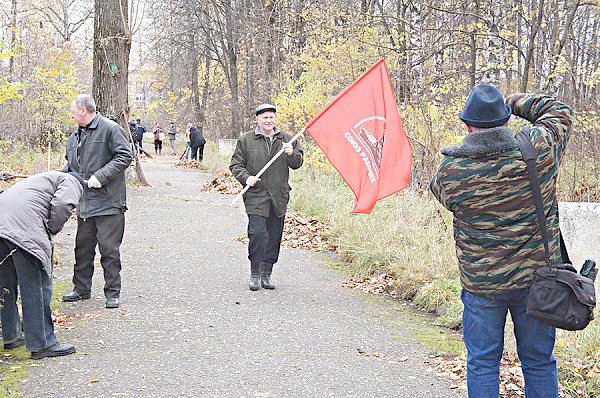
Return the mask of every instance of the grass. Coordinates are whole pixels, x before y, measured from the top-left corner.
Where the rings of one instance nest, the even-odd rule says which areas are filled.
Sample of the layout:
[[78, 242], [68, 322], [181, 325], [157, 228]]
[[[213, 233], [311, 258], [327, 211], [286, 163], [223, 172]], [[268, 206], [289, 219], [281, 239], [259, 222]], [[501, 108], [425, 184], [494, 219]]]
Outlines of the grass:
[[30, 361], [30, 354], [23, 346], [12, 350], [3, 350], [1, 354], [2, 355], [2, 359], [0, 363], [0, 396], [8, 398], [19, 397], [21, 396], [19, 392], [21, 383], [27, 378], [29, 373], [28, 368], [28, 363]]
[[[357, 275], [370, 275], [384, 273], [395, 275], [398, 291], [402, 291], [402, 298], [412, 300], [413, 304], [425, 311], [436, 315], [430, 322], [456, 329], [460, 328], [462, 312], [459, 277], [452, 232], [451, 215], [423, 193], [407, 191], [379, 201], [371, 215], [351, 215], [354, 196], [338, 175], [305, 167], [292, 173], [291, 184], [293, 188], [291, 208], [312, 216], [331, 225], [330, 237], [339, 248], [340, 267], [344, 268], [346, 273]], [[600, 324], [595, 320], [584, 331], [576, 332], [558, 331], [555, 353], [558, 360], [561, 386], [567, 397], [595, 397], [600, 391]], [[429, 331], [417, 334], [418, 338], [430, 345], [437, 338]], [[511, 330], [507, 327], [507, 342], [514, 341]], [[514, 353], [514, 344], [507, 344]]]

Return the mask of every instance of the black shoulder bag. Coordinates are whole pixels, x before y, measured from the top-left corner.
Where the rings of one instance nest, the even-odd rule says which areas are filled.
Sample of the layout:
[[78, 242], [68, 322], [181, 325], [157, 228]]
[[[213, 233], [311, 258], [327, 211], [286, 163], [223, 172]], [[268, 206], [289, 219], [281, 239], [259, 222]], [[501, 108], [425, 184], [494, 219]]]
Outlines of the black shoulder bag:
[[[528, 126], [515, 137], [526, 163], [541, 233], [548, 265], [535, 271], [533, 281], [529, 292], [526, 313], [542, 322], [561, 329], [570, 330], [583, 330], [593, 318], [593, 310], [596, 304], [596, 296], [593, 279], [579, 274], [572, 265], [568, 263], [554, 264], [551, 260], [548, 241], [548, 233], [536, 163], [537, 154], [530, 140], [530, 127]], [[586, 260], [586, 264], [591, 264], [593, 269], [595, 265], [592, 260]], [[563, 243], [561, 238], [561, 251], [566, 253]], [[597, 272], [594, 268], [591, 275]]]

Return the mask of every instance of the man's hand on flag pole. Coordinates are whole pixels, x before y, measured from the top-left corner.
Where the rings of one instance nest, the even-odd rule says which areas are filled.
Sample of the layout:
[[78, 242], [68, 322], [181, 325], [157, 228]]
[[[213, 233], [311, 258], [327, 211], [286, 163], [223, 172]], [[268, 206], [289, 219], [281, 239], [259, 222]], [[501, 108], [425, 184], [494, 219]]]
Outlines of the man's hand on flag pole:
[[283, 143], [282, 148], [283, 152], [287, 155], [289, 156], [292, 155], [293, 151], [293, 147], [292, 143], [288, 142], [289, 143]]
[[261, 179], [255, 176], [251, 176], [247, 178], [246, 182], [246, 186], [252, 187], [257, 184], [260, 180]]

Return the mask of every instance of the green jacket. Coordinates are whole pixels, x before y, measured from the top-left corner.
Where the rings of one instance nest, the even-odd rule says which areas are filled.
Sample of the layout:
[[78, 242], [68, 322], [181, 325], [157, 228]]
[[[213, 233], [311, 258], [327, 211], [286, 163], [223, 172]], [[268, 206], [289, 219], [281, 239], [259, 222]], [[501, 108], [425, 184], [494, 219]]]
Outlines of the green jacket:
[[[303, 152], [299, 143], [296, 140], [293, 144], [294, 152], [289, 156], [284, 153], [260, 176], [260, 180], [255, 186], [250, 188], [243, 196], [247, 214], [257, 215], [268, 217], [271, 205], [273, 205], [277, 217], [283, 217], [287, 210], [291, 188], [288, 183], [289, 177], [289, 169], [298, 169], [303, 164]], [[292, 137], [288, 134], [284, 133], [277, 129], [274, 135], [274, 139], [269, 150], [268, 139], [258, 132], [258, 128], [245, 133], [238, 138], [235, 150], [230, 163], [230, 169], [233, 175], [245, 187], [247, 178], [257, 174], [282, 147], [283, 142], [288, 142]]]
[[[453, 227], [462, 285], [467, 291], [483, 294], [530, 287], [534, 270], [545, 265], [546, 261], [525, 163], [514, 138], [514, 133], [507, 127], [498, 127], [468, 134], [459, 145], [442, 149], [443, 158], [430, 184], [430, 188], [434, 195], [453, 215]], [[537, 164], [549, 232], [550, 250], [554, 261], [559, 261], [560, 257], [558, 229], [559, 225], [556, 187], [559, 165], [569, 140], [574, 113], [568, 106], [548, 96], [529, 94], [516, 94], [506, 98], [506, 103], [511, 106], [513, 114], [533, 123], [530, 135], [533, 144], [538, 153]]]

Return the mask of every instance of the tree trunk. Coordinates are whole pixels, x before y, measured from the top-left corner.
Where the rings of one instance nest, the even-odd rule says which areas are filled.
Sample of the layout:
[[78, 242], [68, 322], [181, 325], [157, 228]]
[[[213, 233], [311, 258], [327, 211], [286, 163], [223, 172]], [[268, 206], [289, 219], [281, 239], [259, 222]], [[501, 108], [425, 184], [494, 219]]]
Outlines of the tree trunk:
[[205, 49], [205, 53], [204, 58], [205, 62], [204, 69], [204, 78], [202, 90], [201, 94], [200, 113], [202, 124], [204, 125], [206, 115], [207, 105], [209, 97], [210, 89], [210, 78], [211, 58], [209, 54], [208, 49]]
[[231, 105], [231, 127], [230, 138], [237, 138], [242, 131], [241, 125], [240, 114], [239, 87], [238, 71], [237, 46], [234, 31], [234, 18], [232, 5], [230, 0], [226, 0], [227, 5], [225, 15], [226, 25], [229, 27], [225, 33], [226, 50], [226, 54], [228, 69], [228, 79], [231, 95], [230, 103]]
[[[470, 88], [472, 88], [476, 85], [477, 81], [476, 77], [477, 69], [477, 48], [476, 29], [475, 27], [479, 19], [479, 11], [480, 9], [478, 0], [476, 0], [473, 5], [474, 8], [473, 13], [470, 18], [470, 22], [472, 26], [469, 33], [469, 66], [468, 71]], [[467, 12], [469, 7], [467, 6]]]
[[[17, 0], [12, 0], [11, 5], [11, 32], [10, 47], [13, 51], [17, 46], [16, 40], [17, 24]], [[13, 79], [14, 60], [14, 56], [10, 54], [9, 61], [9, 79]]]
[[549, 92], [555, 95], [558, 90], [558, 84], [556, 84], [557, 70], [560, 58], [564, 47], [572, 30], [572, 27], [576, 12], [580, 4], [580, 0], [576, 0], [571, 6], [572, 7], [568, 12], [567, 18], [564, 27], [562, 36], [558, 42], [558, 46], [554, 54], [552, 54], [552, 62], [548, 79], [543, 89], [544, 92]]
[[114, 115], [119, 121], [123, 120], [122, 127], [127, 126], [125, 116], [129, 114], [128, 97], [128, 77], [129, 55], [131, 44], [131, 39], [128, 24], [128, 17], [127, 0], [97, 0], [95, 4], [94, 29], [93, 85], [92, 94], [96, 101], [98, 110], [105, 115]]
[[[131, 36], [128, 19], [128, 0], [96, 0], [94, 18], [94, 42], [92, 95], [95, 99], [98, 111], [105, 115], [113, 115], [126, 132], [130, 131], [126, 120], [129, 116], [128, 93], [128, 76], [129, 56], [131, 45]], [[139, 180], [145, 185], [149, 185], [140, 166], [136, 154], [136, 173]], [[130, 140], [133, 146], [132, 138], [130, 134]]]
[[189, 56], [192, 61], [191, 69], [192, 77], [192, 105], [191, 103], [192, 111], [192, 118], [194, 126], [199, 126], [203, 125], [203, 117], [200, 106], [199, 68], [200, 62], [200, 56], [195, 49], [190, 49]]
[[544, 0], [539, 0], [537, 7], [538, 12], [535, 21], [530, 25], [532, 26], [530, 34], [529, 39], [523, 70], [523, 76], [521, 84], [521, 91], [526, 93], [528, 84], [530, 67], [533, 61], [536, 37], [541, 25], [544, 13]]

